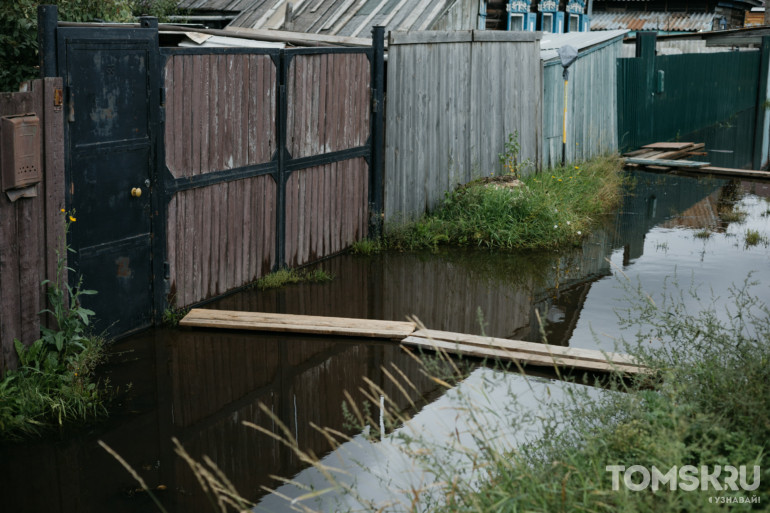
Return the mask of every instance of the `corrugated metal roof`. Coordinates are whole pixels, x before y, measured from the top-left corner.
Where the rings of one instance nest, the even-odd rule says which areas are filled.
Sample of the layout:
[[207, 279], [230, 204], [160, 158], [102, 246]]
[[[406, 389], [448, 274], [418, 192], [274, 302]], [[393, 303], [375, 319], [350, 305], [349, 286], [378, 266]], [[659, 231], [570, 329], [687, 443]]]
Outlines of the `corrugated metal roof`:
[[581, 51], [590, 47], [615, 39], [621, 39], [629, 30], [608, 30], [603, 31], [576, 32], [560, 34], [550, 33], [544, 33], [540, 42], [541, 54], [540, 52], [541, 60], [546, 61], [557, 58], [557, 49], [565, 45], [570, 45]]
[[707, 31], [712, 29], [715, 13], [706, 13], [652, 12], [598, 13], [594, 12], [590, 21], [591, 30], [607, 30], [626, 29], [634, 31], [648, 30], [673, 32], [677, 31], [688, 32]]

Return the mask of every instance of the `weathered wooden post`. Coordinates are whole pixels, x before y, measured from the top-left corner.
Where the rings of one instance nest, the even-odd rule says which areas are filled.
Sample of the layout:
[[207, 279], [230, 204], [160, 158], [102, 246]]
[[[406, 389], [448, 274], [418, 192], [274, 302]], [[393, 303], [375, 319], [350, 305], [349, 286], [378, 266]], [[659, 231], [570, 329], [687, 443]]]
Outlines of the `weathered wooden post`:
[[383, 217], [383, 198], [384, 136], [384, 39], [385, 35], [383, 26], [374, 26], [372, 30], [373, 57], [372, 64], [372, 109], [370, 181], [370, 233], [375, 237], [379, 235], [381, 230]]

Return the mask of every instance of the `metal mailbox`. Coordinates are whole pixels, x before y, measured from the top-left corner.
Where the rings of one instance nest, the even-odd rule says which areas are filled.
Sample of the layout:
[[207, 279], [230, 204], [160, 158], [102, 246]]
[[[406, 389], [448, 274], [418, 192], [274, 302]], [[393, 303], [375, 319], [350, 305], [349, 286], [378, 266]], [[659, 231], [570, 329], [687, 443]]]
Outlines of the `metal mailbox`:
[[0, 166], [2, 173], [2, 187], [4, 191], [32, 185], [41, 181], [41, 146], [39, 118], [33, 114], [7, 116], [0, 119], [0, 132], [2, 136], [0, 143]]

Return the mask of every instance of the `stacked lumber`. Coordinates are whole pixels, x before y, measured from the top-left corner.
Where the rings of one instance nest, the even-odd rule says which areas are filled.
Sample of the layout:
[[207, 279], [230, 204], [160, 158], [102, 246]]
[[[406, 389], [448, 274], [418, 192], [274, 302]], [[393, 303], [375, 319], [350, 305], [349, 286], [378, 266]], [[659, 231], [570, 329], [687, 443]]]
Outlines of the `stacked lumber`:
[[623, 155], [626, 167], [633, 168], [643, 168], [647, 170], [668, 172], [673, 171], [683, 171], [715, 175], [733, 176], [757, 179], [770, 179], [770, 172], [764, 171], [714, 167], [705, 162], [686, 160], [690, 157], [707, 155], [703, 143], [681, 142], [659, 142], [644, 146], [639, 149]]
[[672, 168], [701, 168], [709, 165], [709, 163], [686, 160], [687, 157], [698, 155], [707, 155], [703, 150], [705, 143], [677, 142], [663, 142], [647, 145], [638, 150], [624, 154], [626, 165], [630, 167], [644, 167], [657, 170], [666, 171]]

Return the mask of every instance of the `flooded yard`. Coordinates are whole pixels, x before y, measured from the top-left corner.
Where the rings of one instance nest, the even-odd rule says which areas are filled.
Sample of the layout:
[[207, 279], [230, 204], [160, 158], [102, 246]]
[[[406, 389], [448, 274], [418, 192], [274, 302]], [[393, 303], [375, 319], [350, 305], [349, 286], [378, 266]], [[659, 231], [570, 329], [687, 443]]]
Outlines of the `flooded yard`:
[[[2, 480], [10, 510], [64, 512], [112, 511], [125, 512], [152, 511], [155, 506], [128, 473], [96, 443], [101, 439], [122, 455], [156, 492], [169, 511], [204, 512], [212, 511], [188, 465], [174, 454], [171, 438], [175, 436], [194, 458], [210, 457], [246, 499], [261, 503], [259, 511], [288, 510], [286, 503], [261, 488], [281, 486], [275, 475], [317, 484], [314, 477], [287, 447], [241, 424], [244, 420], [277, 431], [260, 402], [290, 429], [302, 448], [322, 457], [329, 451], [326, 439], [310, 425], [333, 427], [352, 436], [359, 435], [342, 413], [346, 390], [359, 401], [365, 377], [381, 387], [406, 411], [413, 401], [423, 409], [415, 418], [422, 430], [439, 438], [455, 426], [446, 414], [453, 396], [421, 372], [421, 366], [392, 342], [213, 330], [155, 329], [116, 343], [103, 375], [120, 393], [113, 415], [103, 423], [58, 439], [0, 447]], [[716, 180], [633, 172], [634, 184], [622, 207], [577, 248], [555, 252], [518, 254], [455, 249], [421, 253], [385, 253], [369, 257], [342, 255], [318, 264], [336, 277], [330, 283], [294, 285], [271, 291], [246, 290], [209, 304], [208, 308], [393, 320], [414, 316], [432, 329], [533, 341], [541, 340], [538, 316], [546, 320], [545, 330], [551, 344], [613, 351], [622, 336], [629, 337], [615, 311], [628, 305], [625, 284], [639, 285], [655, 299], [676, 281], [683, 290], [695, 287], [695, 295], [684, 298], [694, 308], [699, 299], [725, 298], [731, 285], [741, 285], [747, 278], [760, 283], [752, 290], [760, 299], [770, 303], [770, 183]], [[531, 398], [523, 402], [536, 409], [544, 390], [532, 390], [519, 377], [513, 376], [490, 394], [492, 403], [504, 392]], [[407, 396], [396, 390], [383, 369], [399, 368], [415, 386]], [[471, 373], [468, 384], [489, 381], [491, 371], [482, 368]], [[371, 497], [377, 496], [378, 480], [362, 480], [358, 485]], [[392, 473], [397, 464], [370, 461]]]

